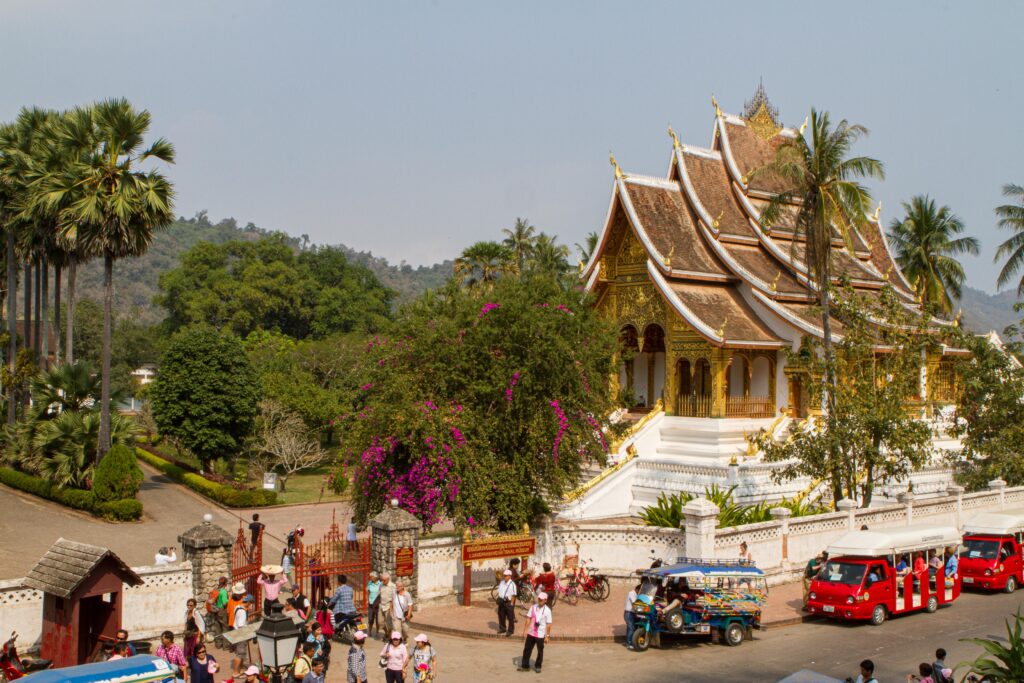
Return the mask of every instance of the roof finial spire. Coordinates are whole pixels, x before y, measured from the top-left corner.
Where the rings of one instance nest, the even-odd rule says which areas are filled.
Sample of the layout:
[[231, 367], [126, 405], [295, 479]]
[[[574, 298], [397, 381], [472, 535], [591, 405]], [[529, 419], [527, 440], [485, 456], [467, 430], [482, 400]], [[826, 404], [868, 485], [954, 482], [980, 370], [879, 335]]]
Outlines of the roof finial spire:
[[679, 149], [681, 145], [678, 137], [676, 133], [672, 127], [670, 123], [668, 126], [668, 133], [670, 137], [671, 137], [673, 141], [673, 145], [674, 149]]
[[808, 122], [809, 118], [805, 116], [805, 118], [799, 129], [800, 136], [804, 135], [806, 129], [808, 125]]
[[873, 214], [873, 221], [877, 223], [879, 221], [880, 213], [882, 207], [882, 203], [880, 200]]
[[714, 95], [711, 96], [711, 101], [715, 109], [716, 117], [722, 117], [722, 112]]
[[622, 179], [624, 176], [612, 152], [610, 150], [609, 155], [609, 159], [611, 164], [615, 170], [615, 179]]

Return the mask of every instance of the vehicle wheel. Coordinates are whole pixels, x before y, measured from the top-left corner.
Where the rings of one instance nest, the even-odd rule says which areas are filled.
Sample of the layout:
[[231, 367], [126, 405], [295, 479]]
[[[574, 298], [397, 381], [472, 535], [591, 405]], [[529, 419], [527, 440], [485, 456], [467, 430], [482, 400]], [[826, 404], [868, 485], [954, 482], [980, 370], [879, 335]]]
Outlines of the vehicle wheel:
[[887, 612], [885, 606], [881, 604], [875, 606], [872, 612], [871, 621], [872, 625], [881, 625], [887, 619]]
[[730, 646], [738, 646], [743, 642], [745, 635], [745, 630], [741, 624], [737, 622], [732, 622], [727, 626], [722, 635], [725, 643]]
[[680, 632], [684, 625], [684, 619], [681, 611], [677, 608], [671, 610], [664, 614], [664, 620], [667, 628], [673, 632]]
[[930, 596], [927, 603], [926, 608], [927, 613], [933, 613], [937, 611], [938, 607], [938, 599], [934, 596]]
[[604, 577], [599, 577], [595, 586], [596, 600], [600, 601], [604, 601], [608, 599], [611, 591], [609, 581]]
[[574, 606], [578, 604], [579, 596], [579, 590], [577, 586], [570, 586], [567, 590], [565, 597], [566, 602], [570, 605]]
[[524, 584], [521, 592], [519, 603], [529, 605], [535, 603], [536, 594], [532, 586], [528, 584]]
[[1006, 584], [1004, 588], [1004, 592], [1009, 593], [1013, 593], [1017, 587], [1017, 583], [1015, 577], [1011, 576], [1007, 580]]
[[638, 629], [633, 633], [632, 640], [632, 644], [635, 650], [640, 651], [645, 651], [650, 646], [650, 635], [646, 629]]
[[491, 599], [492, 601], [496, 601], [498, 597], [498, 584], [495, 584], [492, 588], [490, 594]]

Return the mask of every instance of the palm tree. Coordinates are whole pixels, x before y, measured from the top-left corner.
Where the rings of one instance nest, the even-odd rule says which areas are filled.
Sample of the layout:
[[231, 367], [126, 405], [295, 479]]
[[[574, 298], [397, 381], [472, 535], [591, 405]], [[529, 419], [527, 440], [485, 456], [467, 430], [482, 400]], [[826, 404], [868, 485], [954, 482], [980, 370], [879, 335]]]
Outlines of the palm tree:
[[598, 244], [599, 236], [597, 232], [589, 232], [586, 237], [584, 244], [576, 243], [575, 246], [579, 254], [579, 259], [581, 266], [588, 264], [593, 256]]
[[[0, 223], [3, 227], [5, 235], [6, 289], [6, 308], [8, 340], [7, 357], [8, 373], [14, 376], [17, 350], [16, 317], [16, 303], [17, 275], [15, 261], [15, 234], [12, 205], [15, 200], [17, 189], [17, 183], [14, 168], [18, 139], [16, 127], [12, 124], [0, 125]], [[16, 404], [13, 387], [7, 395], [7, 423], [13, 426], [16, 416]]]
[[76, 152], [65, 172], [56, 174], [46, 185], [50, 202], [59, 203], [70, 193], [63, 238], [85, 253], [102, 254], [104, 261], [104, 314], [101, 380], [101, 415], [97, 455], [97, 463], [110, 448], [110, 381], [111, 327], [113, 299], [113, 264], [115, 260], [144, 253], [152, 241], [154, 230], [168, 224], [173, 218], [173, 190], [169, 180], [154, 170], [141, 170], [140, 166], [151, 160], [174, 163], [174, 147], [161, 137], [146, 148], [142, 146], [152, 118], [147, 110], [136, 111], [126, 99], [112, 99], [72, 110], [66, 116], [60, 129], [64, 142]]
[[[788, 138], [778, 149], [774, 161], [754, 171], [751, 175], [774, 175], [786, 182], [790, 189], [774, 196], [768, 203], [761, 215], [761, 222], [767, 227], [773, 226], [796, 205], [795, 225], [798, 236], [802, 236], [804, 258], [817, 289], [822, 318], [823, 344], [826, 360], [826, 387], [835, 386], [832, 356], [829, 290], [832, 276], [831, 265], [833, 235], [838, 232], [849, 251], [853, 251], [852, 233], [855, 228], [866, 227], [868, 211], [872, 202], [870, 192], [857, 181], [862, 178], [884, 178], [883, 166], [878, 160], [868, 157], [849, 157], [852, 144], [868, 132], [865, 127], [842, 120], [833, 128], [829, 113], [811, 109], [809, 134]], [[826, 391], [830, 409], [833, 399], [832, 392]]]
[[514, 228], [501, 230], [506, 236], [502, 243], [511, 251], [518, 273], [522, 273], [528, 260], [534, 251], [535, 239], [534, 235], [535, 231], [534, 226], [530, 225], [527, 219], [517, 217]]
[[[1004, 196], [1011, 199], [1014, 203], [1002, 205], [994, 210], [999, 219], [997, 226], [1011, 230], [1014, 234], [999, 246], [995, 256], [996, 262], [1004, 257], [1008, 257], [1005, 264], [999, 274], [997, 284], [999, 288], [1004, 287], [1015, 276], [1024, 269], [1024, 186], [1013, 184], [1007, 184], [1001, 189]], [[1024, 295], [1024, 276], [1018, 281], [1017, 292], [1018, 296]]]
[[[35, 433], [32, 445], [37, 468], [42, 475], [63, 486], [84, 487], [92, 475], [94, 459], [93, 453], [97, 452], [103, 418], [93, 410], [67, 410], [51, 420], [43, 422]], [[113, 444], [134, 445], [137, 429], [132, 420], [118, 413], [112, 416], [110, 438]]]
[[535, 272], [556, 278], [562, 278], [570, 269], [568, 261], [570, 251], [567, 245], [557, 244], [557, 236], [550, 236], [542, 232], [537, 238], [535, 245], [531, 268]]
[[453, 270], [455, 277], [459, 280], [460, 284], [471, 287], [478, 284], [488, 286], [501, 276], [511, 271], [514, 267], [512, 260], [512, 252], [505, 246], [499, 243], [491, 241], [481, 241], [467, 247], [455, 261]]
[[894, 219], [889, 226], [889, 237], [896, 249], [896, 261], [924, 305], [935, 305], [942, 313], [952, 312], [952, 298], [960, 299], [965, 276], [962, 265], [955, 257], [962, 254], [978, 255], [980, 242], [974, 237], [954, 237], [964, 231], [964, 224], [948, 206], [937, 207], [935, 201], [926, 195], [916, 195], [902, 205], [906, 216], [902, 220]]

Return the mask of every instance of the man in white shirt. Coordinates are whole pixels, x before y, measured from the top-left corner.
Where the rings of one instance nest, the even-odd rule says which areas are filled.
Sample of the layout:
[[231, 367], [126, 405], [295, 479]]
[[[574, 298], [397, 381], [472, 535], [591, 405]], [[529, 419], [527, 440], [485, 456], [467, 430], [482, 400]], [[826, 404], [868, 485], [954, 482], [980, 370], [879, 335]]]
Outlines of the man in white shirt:
[[528, 671], [530, 666], [530, 659], [535, 645], [537, 649], [537, 657], [534, 670], [539, 674], [542, 668], [544, 652], [544, 647], [547, 637], [551, 634], [552, 613], [547, 604], [547, 594], [542, 592], [537, 595], [537, 603], [532, 606], [527, 615], [527, 622], [525, 630], [525, 642], [520, 664], [520, 671]]
[[403, 644], [408, 640], [408, 631], [407, 622], [410, 620], [413, 601], [410, 595], [406, 592], [404, 584], [401, 580], [395, 583], [395, 590], [392, 601], [392, 612], [393, 630], [401, 632]]
[[514, 634], [515, 618], [514, 606], [517, 598], [517, 587], [512, 578], [512, 573], [511, 569], [505, 569], [502, 580], [498, 585], [497, 596], [498, 635], [504, 634], [508, 638]]
[[155, 555], [154, 565], [159, 566], [168, 565], [176, 562], [177, 558], [174, 547], [166, 548], [168, 547], [161, 547]]
[[638, 596], [639, 584], [629, 591], [626, 597], [624, 605], [624, 618], [626, 625], [626, 641], [628, 649], [633, 650], [632, 637], [635, 630], [635, 617], [633, 609]]

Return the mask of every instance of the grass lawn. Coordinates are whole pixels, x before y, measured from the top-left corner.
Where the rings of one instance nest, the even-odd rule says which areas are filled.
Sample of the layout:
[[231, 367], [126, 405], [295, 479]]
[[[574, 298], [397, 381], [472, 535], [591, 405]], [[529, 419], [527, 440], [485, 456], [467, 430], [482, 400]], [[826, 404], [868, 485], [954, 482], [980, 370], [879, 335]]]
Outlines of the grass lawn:
[[324, 484], [324, 479], [331, 471], [330, 465], [303, 471], [289, 477], [287, 483], [287, 490], [283, 492], [278, 491], [278, 499], [284, 503], [312, 503], [320, 501], [339, 501], [348, 499], [348, 492], [341, 496], [335, 495], [331, 488], [324, 488], [322, 499], [320, 495], [321, 488]]

